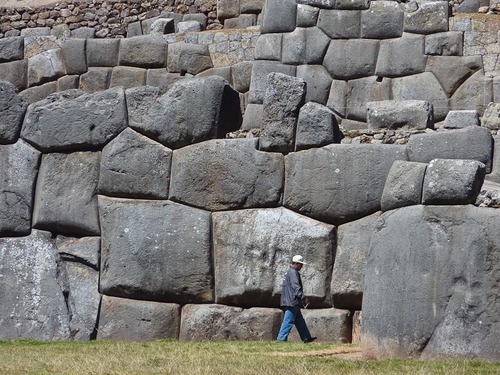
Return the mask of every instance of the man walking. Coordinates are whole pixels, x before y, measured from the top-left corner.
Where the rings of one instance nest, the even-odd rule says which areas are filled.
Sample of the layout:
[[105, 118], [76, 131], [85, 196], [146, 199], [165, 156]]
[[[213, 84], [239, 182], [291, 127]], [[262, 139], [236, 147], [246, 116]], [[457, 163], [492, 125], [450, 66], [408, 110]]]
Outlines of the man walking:
[[309, 302], [305, 295], [304, 297], [301, 277], [299, 272], [305, 264], [301, 255], [295, 255], [292, 259], [292, 263], [284, 278], [280, 304], [284, 310], [284, 317], [277, 339], [279, 341], [287, 341], [290, 332], [295, 324], [301, 339], [305, 343], [309, 343], [317, 339], [315, 337], [311, 337], [309, 330], [301, 312], [301, 308], [303, 304], [307, 306]]

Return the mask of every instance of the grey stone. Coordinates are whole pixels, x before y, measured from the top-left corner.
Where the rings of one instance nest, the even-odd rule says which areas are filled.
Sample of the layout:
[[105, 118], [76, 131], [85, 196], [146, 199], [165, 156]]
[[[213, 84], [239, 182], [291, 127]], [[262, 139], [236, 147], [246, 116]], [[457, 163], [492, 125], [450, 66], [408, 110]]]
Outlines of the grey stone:
[[479, 126], [481, 125], [479, 117], [479, 113], [475, 110], [459, 110], [455, 111], [449, 111], [444, 121], [443, 127], [447, 129], [457, 129], [464, 128], [470, 126]]
[[243, 130], [248, 130], [258, 128], [259, 130], [262, 126], [263, 118], [263, 104], [248, 104], [244, 113], [243, 120], [241, 128]]
[[297, 3], [300, 4], [312, 6], [319, 8], [324, 8], [331, 9], [335, 7], [336, 1], [334, 0], [297, 0]]
[[113, 67], [118, 65], [120, 39], [111, 39], [87, 39], [86, 44], [86, 49], [87, 63], [89, 67]]
[[86, 53], [86, 39], [69, 39], [62, 44], [61, 49], [63, 59], [66, 70], [66, 74], [81, 74], [87, 72]]
[[391, 79], [386, 79], [380, 80], [375, 77], [366, 77], [347, 82], [346, 105], [345, 114], [347, 118], [359, 121], [366, 121], [367, 105], [368, 102], [377, 101], [389, 100], [391, 95]]
[[180, 322], [180, 305], [171, 303], [162, 303], [147, 301], [140, 301], [115, 297], [103, 296], [99, 322], [99, 327], [97, 339], [102, 340], [131, 341], [151, 341], [168, 338], [177, 339], [179, 334]]
[[422, 188], [427, 164], [423, 163], [404, 161], [395, 161], [390, 170], [386, 180], [381, 200], [381, 208], [384, 212], [389, 210], [407, 206], [421, 204]]
[[27, 71], [28, 61], [27, 59], [21, 60], [3, 63], [0, 63], [0, 81], [7, 81], [11, 83], [20, 91], [24, 90], [27, 86]]
[[57, 82], [55, 81], [53, 82], [49, 82], [39, 86], [34, 86], [22, 91], [19, 95], [29, 104], [31, 104], [42, 100], [46, 98], [53, 93], [57, 92]]
[[294, 77], [296, 73], [296, 66], [287, 65], [272, 61], [255, 61], [252, 68], [250, 88], [249, 92], [250, 92], [249, 102], [255, 104], [262, 104], [263, 102], [267, 86], [267, 77], [269, 73], [276, 72], [286, 74]]
[[17, 89], [12, 83], [4, 81], [0, 81], [0, 144], [9, 143], [15, 143], [18, 139], [23, 120], [28, 104], [18, 93]]
[[480, 5], [480, 1], [478, 0], [464, 0], [464, 1], [456, 6], [456, 13], [476, 13], [479, 11]]
[[185, 77], [180, 75], [180, 73], [169, 73], [164, 67], [159, 69], [148, 69], [146, 76], [146, 84], [150, 86], [154, 86], [159, 88], [159, 92], [162, 94], [166, 93], [171, 86], [176, 82], [185, 78]]
[[499, 130], [500, 128], [500, 103], [496, 103], [490, 102], [484, 112], [481, 123], [485, 127], [492, 130]]
[[[79, 263], [95, 270], [99, 270], [100, 241], [100, 237], [84, 237], [80, 238], [68, 237], [59, 234], [56, 239], [56, 244], [59, 255], [65, 261]], [[94, 286], [97, 292], [97, 281]]]
[[72, 30], [71, 31], [71, 37], [74, 38], [87, 39], [91, 39], [95, 37], [95, 29], [91, 27], [79, 27], [79, 28]]
[[372, 237], [368, 258], [363, 300], [363, 328], [361, 346], [363, 355], [373, 358], [387, 357], [456, 358], [462, 360], [467, 358], [499, 360], [499, 332], [496, 328], [500, 311], [497, 277], [500, 271], [498, 259], [500, 238], [498, 228], [499, 210], [469, 206], [449, 206], [441, 207], [417, 205], [387, 212], [382, 215]]
[[319, 9], [310, 5], [298, 4], [297, 6], [297, 10], [296, 27], [311, 27], [316, 25], [318, 18]]
[[491, 173], [487, 174], [486, 175], [485, 180], [487, 180], [487, 182], [500, 183], [500, 148], [499, 150], [500, 144], [500, 136], [494, 134], [493, 139], [493, 153]]
[[437, 158], [444, 159], [468, 159], [480, 161], [486, 165], [486, 173], [490, 172], [491, 168], [493, 140], [489, 130], [482, 127], [465, 127], [467, 128], [450, 131], [427, 134], [415, 134], [410, 137], [408, 143], [408, 156], [410, 161], [414, 161], [428, 163], [432, 160]]
[[436, 78], [433, 73], [429, 72], [422, 73], [409, 76], [392, 79], [391, 83], [392, 89], [393, 100], [424, 100], [428, 101], [433, 105], [434, 111], [434, 121], [437, 122], [442, 121], [446, 116], [450, 108], [448, 98], [440, 83]]
[[240, 0], [240, 12], [243, 13], [261, 13], [264, 6], [265, 0]]
[[130, 38], [124, 38], [120, 43], [119, 64], [146, 68], [158, 68], [165, 67], [167, 58], [167, 43], [161, 36], [148, 35], [150, 36], [141, 36]]
[[248, 309], [214, 304], [208, 305], [194, 305], [190, 304], [183, 307], [180, 334], [180, 340], [238, 340], [240, 341], [271, 340], [275, 339], [280, 329], [281, 317], [282, 313], [279, 309], [263, 308], [256, 307]]
[[232, 78], [231, 71], [232, 67], [230, 66], [224, 66], [222, 67], [210, 68], [196, 75], [196, 77], [200, 77], [217, 76], [224, 78], [231, 86], [232, 84]]
[[259, 150], [274, 151], [286, 153], [294, 150], [294, 137], [299, 110], [304, 101], [306, 86], [304, 80], [279, 73], [270, 73], [267, 78], [267, 88], [264, 99], [263, 106], [263, 122], [262, 131], [260, 135]]
[[369, 0], [336, 0], [335, 3], [335, 7], [336, 9], [345, 10], [360, 10], [367, 9], [371, 6], [371, 1]]
[[245, 29], [249, 27], [255, 26], [257, 22], [257, 15], [253, 14], [242, 14], [237, 17], [224, 20], [224, 28], [229, 29]]
[[406, 148], [402, 146], [375, 144], [371, 145], [361, 144], [333, 144], [321, 148], [305, 150], [301, 152], [289, 154], [285, 158], [285, 177], [284, 206], [297, 211], [303, 214], [328, 223], [340, 224], [357, 219], [380, 210], [380, 202], [386, 178], [392, 165], [395, 160], [406, 160]]
[[24, 37], [8, 37], [0, 39], [0, 63], [12, 61], [17, 60], [22, 60], [24, 56]]
[[391, 77], [406, 76], [424, 72], [426, 68], [427, 56], [422, 53], [424, 46], [424, 36], [412, 34], [404, 33], [401, 38], [390, 39], [381, 41], [380, 46], [375, 73], [376, 76]]
[[207, 27], [208, 23], [208, 16], [203, 13], [195, 13], [193, 14], [184, 14], [182, 20], [183, 21], [196, 21], [201, 24], [203, 29]]
[[300, 110], [297, 123], [295, 143], [295, 151], [303, 150], [314, 147], [319, 147], [333, 143], [340, 143], [342, 136], [336, 119], [333, 112], [323, 105], [313, 102], [307, 102]]
[[361, 11], [357, 10], [330, 10], [322, 9], [319, 11], [318, 24], [317, 24], [319, 28], [332, 39], [350, 39], [359, 38], [361, 35]]
[[7, 238], [0, 238], [0, 273], [2, 277], [0, 283], [0, 292], [2, 299], [0, 306], [0, 336], [4, 339], [65, 340], [70, 339], [69, 314], [64, 295], [64, 289], [58, 277], [59, 273], [57, 251], [49, 233], [33, 230], [29, 237]]
[[82, 91], [87, 92], [95, 92], [105, 90], [109, 87], [109, 83], [111, 75], [112, 68], [89, 68], [88, 71], [80, 76], [80, 82], [79, 87]]
[[340, 123], [340, 129], [343, 131], [361, 130], [368, 129], [368, 126], [366, 122], [353, 120], [349, 119], [342, 119]]
[[[267, 306], [278, 307], [282, 288], [283, 277], [290, 265], [290, 261], [293, 255], [300, 252], [306, 260], [307, 264], [302, 272], [304, 291], [313, 306], [331, 306], [331, 299], [329, 287], [333, 261], [333, 249], [335, 241], [335, 228], [331, 225], [321, 223], [281, 207], [273, 209], [258, 209], [221, 212], [213, 214], [214, 245], [215, 287], [216, 302], [234, 305]], [[235, 236], [235, 230], [242, 235]]]
[[328, 36], [317, 27], [311, 27], [307, 28], [297, 28], [291, 33], [283, 35], [282, 59], [280, 60], [285, 64], [321, 64], [330, 40]]
[[13, 235], [17, 236], [22, 235], [29, 235], [31, 228], [31, 221], [33, 205], [33, 200], [35, 184], [40, 160], [40, 153], [32, 147], [20, 139], [14, 144], [0, 146], [0, 227], [0, 236], [6, 236]]
[[258, 38], [255, 47], [255, 60], [281, 60], [282, 42], [283, 34], [261, 34]]
[[[166, 18], [172, 20], [173, 22], [174, 27], [172, 28], [169, 24], [165, 32], [166, 33], [172, 33], [177, 32], [177, 26], [179, 22], [183, 21], [183, 16], [185, 15], [174, 12], [167, 12], [163, 11], [160, 15], [160, 18]], [[144, 26], [143, 29], [144, 31]]]
[[126, 37], [129, 38], [130, 38], [143, 35], [141, 21], [136, 21], [138, 22], [133, 22], [128, 24], [127, 27], [127, 32]]
[[253, 64], [251, 61], [243, 61], [231, 66], [231, 75], [233, 87], [239, 92], [242, 93], [248, 92], [250, 85], [251, 75]]
[[463, 50], [463, 32], [457, 31], [448, 31], [450, 32], [445, 32], [427, 35], [425, 37], [425, 54], [430, 55], [455, 56], [462, 56]]
[[59, 24], [53, 26], [50, 31], [50, 35], [60, 39], [69, 38], [71, 37], [71, 31], [68, 25], [66, 24]]
[[450, 109], [455, 110], [477, 110], [481, 116], [482, 115], [490, 102], [492, 102], [493, 92], [492, 83], [492, 79], [488, 77], [485, 77], [483, 71], [477, 71], [458, 88], [450, 99]]
[[277, 33], [290, 32], [294, 30], [296, 26], [297, 5], [295, 0], [267, 0], [264, 7], [261, 28], [261, 33], [265, 34], [270, 33]]
[[173, 18], [156, 18], [151, 19], [142, 21], [142, 26], [143, 34], [148, 35], [155, 35], [155, 36], [174, 33], [177, 29], [177, 25], [179, 21], [176, 22]]
[[375, 69], [379, 47], [379, 41], [372, 40], [358, 39], [341, 40], [333, 39], [331, 41], [324, 59], [323, 64], [331, 74], [333, 78], [338, 79], [350, 80], [367, 76], [371, 76], [375, 73]]
[[33, 215], [33, 226], [39, 229], [44, 229], [59, 233], [94, 235], [100, 234], [96, 191], [99, 175], [100, 152], [77, 152], [68, 154], [51, 153], [43, 155], [37, 182]]
[[51, 50], [60, 48], [64, 40], [59, 40], [54, 36], [26, 36], [24, 39], [24, 58], [27, 59], [34, 57], [39, 54]]
[[361, 11], [361, 38], [384, 39], [401, 37], [403, 33], [404, 9], [403, 5], [394, 1], [372, 1], [370, 5], [369, 9]]
[[[179, 148], [197, 142], [218, 137], [223, 137], [226, 133], [239, 129], [241, 122], [241, 113], [239, 105], [239, 94], [231, 88], [226, 80], [217, 76], [178, 80], [165, 94], [147, 102], [147, 107], [143, 106], [138, 113], [132, 103], [132, 111], [129, 103], [129, 123], [131, 127], [171, 148]], [[140, 105], [141, 98], [137, 97], [137, 101]]]
[[104, 147], [102, 154], [99, 178], [99, 192], [105, 195], [122, 197], [167, 199], [170, 176], [170, 170], [172, 151], [160, 144], [128, 128], [120, 134]]
[[121, 66], [117, 66], [112, 69], [109, 86], [110, 88], [113, 87], [121, 86], [126, 89], [129, 88], [141, 86], [144, 86], [146, 82], [146, 69], [134, 67]]
[[229, 0], [217, 0], [217, 17], [219, 20], [223, 20], [228, 18], [237, 17], [240, 13], [240, 6], [239, 1]]
[[178, 43], [169, 44], [167, 60], [167, 68], [169, 72], [178, 73], [187, 73], [195, 75], [205, 70], [213, 67], [213, 65], [207, 45], [185, 43], [183, 42], [176, 42]]
[[62, 91], [74, 89], [78, 89], [79, 87], [79, 82], [80, 76], [78, 75], [67, 75], [62, 77], [57, 80], [57, 92]]
[[162, 302], [189, 303], [205, 303], [213, 301], [212, 273], [210, 239], [210, 213], [205, 211], [164, 200], [138, 200], [111, 198], [99, 196], [99, 209], [102, 232], [100, 291], [104, 294], [120, 297], [150, 300]]
[[178, 28], [178, 33], [196, 32], [200, 32], [203, 28], [201, 24], [197, 21], [192, 20], [190, 21], [183, 21], [179, 22], [177, 26]]
[[[302, 312], [307, 325], [313, 337], [317, 337], [318, 342], [339, 343], [350, 343], [352, 338], [352, 321], [350, 311], [331, 308], [329, 309], [321, 309], [303, 310]], [[297, 330], [292, 330], [288, 340], [293, 341], [299, 341], [300, 339]]]
[[[422, 34], [429, 34], [448, 31], [449, 6], [447, 2], [441, 1], [422, 1], [418, 0], [416, 1], [412, 1], [409, 6], [407, 5], [406, 11], [404, 17], [404, 31], [406, 32]], [[409, 9], [416, 3], [416, 10]]]
[[22, 138], [34, 144], [43, 151], [70, 150], [84, 149], [92, 147], [102, 146], [127, 126], [127, 118], [124, 92], [123, 88], [114, 88], [102, 92], [87, 94], [77, 90], [68, 91], [55, 94], [44, 100], [33, 104], [28, 107], [21, 133]]
[[337, 245], [331, 281], [331, 290], [333, 305], [337, 308], [351, 310], [360, 310], [362, 303], [364, 278], [366, 265], [366, 261], [371, 235], [376, 222], [380, 215], [380, 211], [376, 213], [352, 222], [340, 225], [337, 229]]
[[322, 65], [301, 65], [297, 67], [297, 78], [303, 79], [306, 83], [305, 103], [310, 101], [322, 104], [326, 104], [328, 99], [332, 82], [330, 75]]
[[50, 27], [34, 27], [32, 28], [26, 28], [21, 30], [21, 36], [25, 37], [36, 36], [34, 37], [41, 36], [49, 36], [50, 34]]
[[[170, 199], [212, 211], [237, 208], [270, 207], [277, 206], [281, 199], [281, 193], [283, 186], [283, 158], [281, 154], [256, 151], [257, 139], [231, 139], [229, 140], [213, 140], [175, 150], [173, 154], [170, 190]], [[221, 176], [232, 176], [222, 180]]]
[[381, 129], [385, 128], [390, 129], [425, 129], [434, 127], [433, 114], [433, 107], [429, 102], [422, 100], [412, 100], [400, 101], [389, 100], [385, 101], [376, 101], [367, 103], [367, 121], [369, 129]]
[[428, 205], [435, 205], [446, 204], [450, 205], [457, 204], [474, 204], [479, 193], [485, 177], [485, 164], [474, 160], [446, 159], [434, 159], [429, 164], [426, 170], [423, 184], [422, 195], [422, 203]]
[[333, 111], [339, 115], [345, 117], [346, 113], [347, 88], [347, 82], [342, 80], [332, 80], [329, 94], [327, 102], [327, 106]]

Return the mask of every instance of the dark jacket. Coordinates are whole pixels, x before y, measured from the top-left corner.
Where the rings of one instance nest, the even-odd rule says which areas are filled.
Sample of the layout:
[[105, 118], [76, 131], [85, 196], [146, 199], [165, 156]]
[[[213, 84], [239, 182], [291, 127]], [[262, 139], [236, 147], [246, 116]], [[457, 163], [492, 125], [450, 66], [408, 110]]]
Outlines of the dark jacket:
[[285, 276], [283, 281], [283, 285], [280, 304], [283, 306], [288, 306], [293, 307], [298, 306], [302, 306], [302, 302], [304, 298], [302, 283], [300, 273], [294, 268], [290, 267]]

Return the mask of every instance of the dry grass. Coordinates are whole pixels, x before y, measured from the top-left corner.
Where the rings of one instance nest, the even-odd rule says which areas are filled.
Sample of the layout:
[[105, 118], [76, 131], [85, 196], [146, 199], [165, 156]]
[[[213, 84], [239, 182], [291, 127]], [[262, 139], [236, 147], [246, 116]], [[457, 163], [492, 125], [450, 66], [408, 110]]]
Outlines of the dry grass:
[[267, 342], [200, 342], [162, 341], [146, 343], [83, 342], [45, 343], [30, 341], [2, 341], [0, 345], [0, 375], [17, 374], [136, 374], [216, 374], [229, 375], [249, 374], [264, 375], [271, 374], [304, 375], [377, 374], [392, 375], [409, 374], [416, 375], [441, 374], [445, 375], [484, 374], [500, 374], [500, 363], [491, 363], [476, 361], [432, 361], [396, 360], [370, 361], [342, 358], [357, 358], [359, 347], [347, 345], [287, 343]]

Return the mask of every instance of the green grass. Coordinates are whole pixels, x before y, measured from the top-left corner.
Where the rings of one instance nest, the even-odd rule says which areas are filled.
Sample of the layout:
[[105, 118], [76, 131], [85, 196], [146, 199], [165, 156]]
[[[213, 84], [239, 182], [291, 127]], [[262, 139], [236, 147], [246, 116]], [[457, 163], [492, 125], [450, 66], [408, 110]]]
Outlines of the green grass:
[[264, 342], [200, 342], [162, 341], [143, 343], [131, 343], [98, 341], [88, 342], [42, 342], [18, 340], [14, 341], [0, 341], [0, 375], [19, 374], [161, 374], [220, 374], [224, 375], [243, 374], [265, 375], [270, 374], [304, 375], [371, 374], [397, 375], [404, 374], [420, 375], [437, 374], [455, 375], [472, 374], [500, 374], [500, 363], [457, 360], [442, 361], [384, 360], [374, 361], [341, 359], [331, 355], [332, 352], [345, 351], [350, 352], [357, 351], [358, 347], [350, 345], [315, 344]]

